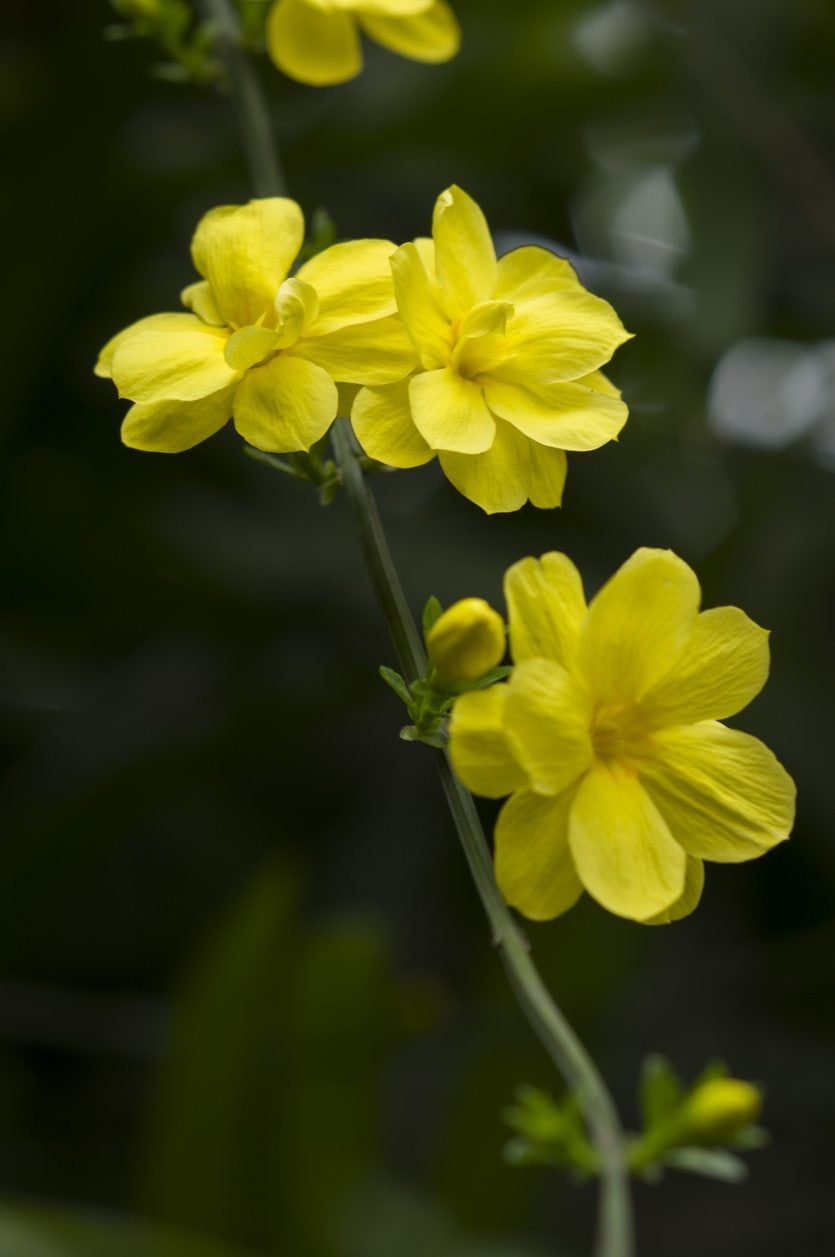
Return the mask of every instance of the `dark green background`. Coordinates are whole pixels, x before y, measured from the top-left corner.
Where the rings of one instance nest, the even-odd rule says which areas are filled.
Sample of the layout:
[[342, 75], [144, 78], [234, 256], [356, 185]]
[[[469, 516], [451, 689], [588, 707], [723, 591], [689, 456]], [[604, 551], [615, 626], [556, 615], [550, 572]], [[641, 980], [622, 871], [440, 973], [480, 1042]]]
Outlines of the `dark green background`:
[[[90, 369], [100, 343], [141, 314], [172, 308], [190, 273], [188, 236], [205, 208], [249, 195], [227, 101], [150, 78], [148, 45], [103, 43], [104, 2], [9, 4], [1, 67], [3, 308], [2, 741], [7, 768], [0, 790], [0, 1188], [11, 1198], [134, 1214], [281, 1257], [513, 1257], [588, 1253], [594, 1193], [503, 1164], [501, 1110], [520, 1081], [559, 1086], [508, 994], [426, 753], [396, 740], [402, 714], [375, 672], [391, 660], [342, 502], [321, 510], [310, 491], [246, 460], [232, 431], [176, 459], [128, 452], [119, 445], [120, 403]], [[642, 1257], [778, 1257], [832, 1246], [834, 849], [827, 814], [832, 785], [831, 677], [833, 389], [822, 376], [823, 424], [771, 449], [727, 441], [708, 425], [708, 384], [719, 359], [741, 339], [765, 336], [813, 346], [833, 335], [835, 212], [833, 64], [835, 11], [827, 0], [625, 4], [577, 45], [576, 27], [598, 9], [586, 0], [456, 0], [466, 39], [455, 63], [430, 69], [372, 50], [362, 79], [327, 92], [296, 87], [262, 63], [293, 193], [308, 211], [326, 205], [343, 234], [408, 238], [427, 231], [434, 196], [454, 180], [480, 199], [496, 231], [543, 237], [617, 265], [584, 272], [637, 334], [612, 368], [633, 412], [619, 445], [571, 458], [564, 509], [487, 519], [430, 468], [379, 479], [383, 514], [411, 601], [476, 594], [499, 601], [502, 570], [521, 555], [565, 548], [594, 588], [638, 545], [672, 546], [699, 570], [707, 606], [733, 601], [773, 630], [773, 680], [740, 722], [771, 745], [798, 780], [801, 807], [793, 841], [752, 866], [711, 867], [699, 913], [673, 928], [646, 929], [610, 917], [589, 902], [529, 935], [546, 977], [606, 1073], [629, 1124], [643, 1054], [663, 1050], [688, 1074], [716, 1055], [765, 1086], [773, 1147], [750, 1158], [752, 1178], [740, 1188], [680, 1177], [636, 1192]], [[129, 1229], [111, 1234], [9, 1207], [0, 1211], [0, 1257], [212, 1257], [226, 1248]], [[660, 170], [664, 204], [687, 217], [677, 252], [665, 254], [655, 200], [639, 201], [625, 245], [614, 215], [650, 172]]]

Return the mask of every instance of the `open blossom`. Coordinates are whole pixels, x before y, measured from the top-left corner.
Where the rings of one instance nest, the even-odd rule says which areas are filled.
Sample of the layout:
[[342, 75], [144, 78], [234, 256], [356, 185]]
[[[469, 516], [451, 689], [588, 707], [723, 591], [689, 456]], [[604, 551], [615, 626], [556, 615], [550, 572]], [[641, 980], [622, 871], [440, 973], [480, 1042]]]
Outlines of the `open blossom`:
[[388, 258], [396, 247], [386, 240], [362, 240], [334, 245], [304, 264], [293, 277], [287, 277], [304, 238], [304, 218], [298, 204], [286, 198], [266, 198], [211, 210], [201, 219], [192, 242], [192, 260], [203, 279], [183, 290], [182, 302], [192, 312], [164, 313], [141, 319], [114, 337], [102, 350], [95, 373], [113, 380], [122, 396], [134, 402], [121, 427], [123, 442], [136, 449], [178, 453], [215, 434], [232, 416], [238, 433], [253, 446], [272, 452], [306, 451], [330, 428], [338, 409], [337, 381], [352, 385], [396, 379], [414, 363], [414, 351], [397, 317]]
[[514, 668], [510, 681], [457, 699], [452, 718], [451, 754], [458, 776], [478, 795], [510, 798], [500, 813], [495, 834], [496, 877], [507, 900], [532, 919], [549, 919], [571, 908], [584, 889], [614, 914], [648, 923], [673, 920], [692, 912], [701, 894], [704, 861], [737, 862], [756, 858], [789, 836], [794, 816], [795, 785], [770, 751], [757, 739], [719, 722], [745, 707], [765, 684], [769, 666], [768, 634], [736, 607], [720, 607], [700, 613], [700, 589], [693, 571], [670, 551], [638, 549], [587, 606], [579, 573], [567, 557], [559, 552], [522, 560], [507, 572], [505, 584]]
[[351, 415], [357, 437], [369, 456], [396, 467], [415, 467], [438, 455], [443, 471], [459, 491], [490, 513], [516, 510], [528, 500], [540, 508], [560, 505], [566, 472], [566, 451], [592, 450], [617, 437], [628, 413], [618, 391], [599, 370], [629, 336], [610, 304], [584, 290], [569, 263], [540, 246], [518, 248], [497, 261], [490, 233], [480, 208], [462, 189], [453, 186], [437, 199], [432, 237], [401, 246], [391, 259], [398, 309], [421, 363], [417, 372], [387, 386], [370, 385], [358, 394]]
[[408, 58], [433, 63], [450, 60], [460, 47], [460, 28], [446, 0], [275, 0], [267, 19], [266, 36], [269, 55], [278, 68], [291, 77], [306, 84], [321, 86], [344, 82], [357, 75], [363, 67], [360, 31], [385, 47]]

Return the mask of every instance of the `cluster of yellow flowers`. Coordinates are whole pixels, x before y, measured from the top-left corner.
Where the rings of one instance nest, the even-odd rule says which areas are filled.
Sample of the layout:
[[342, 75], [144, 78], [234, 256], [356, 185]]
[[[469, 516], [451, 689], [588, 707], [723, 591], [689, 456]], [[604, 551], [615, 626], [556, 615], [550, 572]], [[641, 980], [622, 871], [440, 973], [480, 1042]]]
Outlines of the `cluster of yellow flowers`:
[[[485, 217], [469, 195], [453, 185], [436, 201], [431, 236], [400, 246], [374, 238], [335, 244], [292, 271], [304, 240], [304, 217], [297, 203], [281, 196], [213, 209], [202, 218], [192, 241], [192, 259], [201, 279], [180, 294], [187, 312], [157, 314], [133, 324], [105, 345], [95, 369], [133, 403], [121, 427], [125, 444], [144, 451], [181, 452], [212, 435], [231, 419], [242, 438], [262, 451], [305, 452], [325, 436], [338, 414], [350, 415], [356, 437], [370, 458], [396, 468], [414, 468], [436, 457], [454, 487], [489, 513], [560, 505], [568, 451], [590, 451], [618, 437], [628, 410], [602, 369], [628, 336], [611, 305], [583, 289], [569, 263], [542, 247], [522, 247], [497, 259]], [[584, 889], [612, 913], [646, 923], [670, 922], [691, 912], [701, 898], [704, 860], [732, 862], [754, 858], [788, 836], [794, 817], [794, 783], [758, 740], [719, 723], [749, 703], [768, 677], [768, 635], [735, 607], [700, 612], [701, 591], [692, 569], [669, 551], [638, 550], [587, 606], [577, 568], [559, 552], [522, 560], [506, 576], [513, 669], [509, 680], [460, 693], [502, 661], [507, 640], [502, 619], [481, 599], [466, 599], [441, 616], [428, 634], [431, 680], [452, 701], [451, 754], [459, 778], [478, 795], [508, 798], [495, 828], [497, 878], [507, 900], [532, 919], [549, 919], [572, 907]], [[280, 69], [311, 85], [344, 81], [361, 69], [360, 31], [406, 57], [444, 61], [459, 48], [459, 28], [445, 0], [275, 0], [267, 20], [267, 46]]]
[[568, 263], [541, 247], [520, 248], [497, 261], [484, 215], [469, 195], [454, 186], [437, 198], [432, 237], [399, 247], [386, 240], [357, 240], [328, 247], [288, 277], [304, 238], [304, 219], [298, 204], [283, 197], [212, 209], [200, 222], [192, 242], [192, 261], [203, 279], [185, 289], [181, 299], [191, 312], [153, 315], [123, 330], [104, 347], [96, 371], [113, 379], [121, 395], [134, 403], [122, 427], [124, 443], [142, 450], [182, 452], [216, 432], [232, 417], [243, 439], [264, 451], [305, 451], [324, 436], [339, 411], [350, 413], [356, 434], [368, 456], [398, 468], [414, 467], [438, 456], [445, 474], [461, 492], [489, 512], [517, 510], [528, 499], [541, 508], [560, 505], [566, 470], [565, 450], [591, 450], [616, 437], [627, 417], [626, 405], [600, 370], [628, 335], [610, 305], [585, 291]]

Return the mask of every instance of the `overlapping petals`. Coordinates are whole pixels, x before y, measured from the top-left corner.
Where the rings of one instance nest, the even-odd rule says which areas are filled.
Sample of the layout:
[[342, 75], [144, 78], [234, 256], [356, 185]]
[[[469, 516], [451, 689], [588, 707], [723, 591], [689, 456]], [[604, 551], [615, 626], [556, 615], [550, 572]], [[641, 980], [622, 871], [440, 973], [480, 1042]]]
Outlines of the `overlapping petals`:
[[475, 792], [493, 797], [512, 795], [501, 812], [495, 835], [497, 877], [507, 900], [533, 919], [553, 917], [574, 904], [582, 887], [614, 914], [651, 924], [678, 920], [697, 907], [704, 879], [703, 861], [735, 862], [756, 858], [789, 836], [794, 816], [794, 783], [771, 752], [755, 738], [718, 722], [738, 711], [758, 693], [768, 675], [768, 635], [736, 607], [700, 611], [700, 589], [692, 570], [671, 552], [644, 549], [633, 555], [587, 606], [579, 573], [564, 554], [525, 559], [511, 568], [504, 579], [515, 668], [508, 683], [458, 699], [452, 718], [451, 752], [458, 776]]
[[447, 61], [457, 53], [460, 45], [460, 29], [447, 0], [275, 0], [267, 19], [266, 36], [269, 55], [280, 70], [300, 82], [315, 86], [338, 84], [355, 77], [362, 70], [361, 32], [385, 47], [403, 56], [423, 62], [436, 63]]
[[100, 355], [96, 373], [113, 379], [121, 395], [135, 403], [122, 426], [123, 441], [134, 448], [164, 452], [181, 452], [216, 432], [232, 417], [240, 436], [262, 450], [278, 452], [306, 450], [324, 436], [337, 414], [340, 385], [385, 385], [402, 380], [417, 365], [413, 346], [401, 322], [394, 315], [396, 307], [389, 260], [396, 246], [385, 240], [363, 240], [335, 245], [304, 264], [295, 275], [289, 275], [304, 237], [304, 219], [296, 203], [285, 198], [269, 198], [210, 210], [199, 223], [192, 242], [192, 258], [203, 279], [187, 287], [181, 297], [190, 312], [155, 315], [135, 323], [108, 342]]
[[451, 187], [438, 198], [433, 217], [433, 237], [402, 246], [391, 259], [397, 308], [420, 364], [406, 388], [368, 388], [359, 393], [352, 416], [357, 437], [370, 456], [394, 466], [410, 466], [437, 454], [445, 474], [458, 490], [489, 513], [514, 511], [529, 501], [542, 508], [561, 504], [566, 471], [565, 451], [590, 451], [617, 437], [628, 415], [620, 394], [600, 370], [628, 335], [609, 304], [584, 290], [569, 263], [539, 247], [521, 248], [497, 261], [489, 228], [480, 207], [459, 188]]

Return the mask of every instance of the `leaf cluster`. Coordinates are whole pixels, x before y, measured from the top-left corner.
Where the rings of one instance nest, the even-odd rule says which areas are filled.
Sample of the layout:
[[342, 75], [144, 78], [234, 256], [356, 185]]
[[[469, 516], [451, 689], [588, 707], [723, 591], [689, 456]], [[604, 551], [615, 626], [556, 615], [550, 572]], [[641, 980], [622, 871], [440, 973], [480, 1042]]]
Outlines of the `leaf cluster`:
[[[379, 675], [405, 705], [412, 723], [400, 730], [400, 737], [405, 741], [418, 741], [439, 749], [445, 749], [448, 743], [448, 719], [457, 698], [463, 693], [487, 688], [510, 675], [511, 668], [507, 666], [495, 667], [474, 681], [463, 683], [450, 688], [439, 688], [433, 669], [428, 667], [426, 674], [409, 685], [400, 673], [386, 666], [380, 666]], [[422, 615], [422, 630], [425, 638], [444, 611], [438, 597], [431, 595], [425, 604]]]

